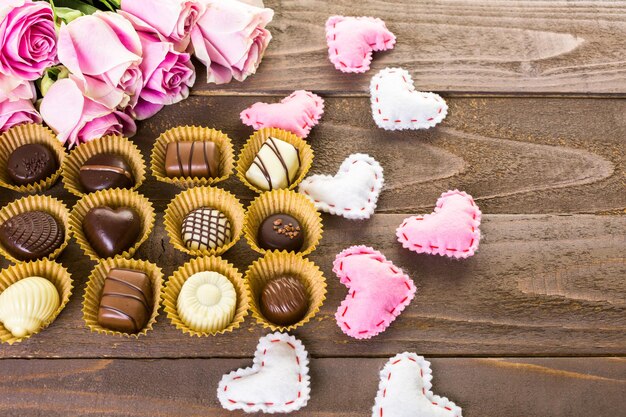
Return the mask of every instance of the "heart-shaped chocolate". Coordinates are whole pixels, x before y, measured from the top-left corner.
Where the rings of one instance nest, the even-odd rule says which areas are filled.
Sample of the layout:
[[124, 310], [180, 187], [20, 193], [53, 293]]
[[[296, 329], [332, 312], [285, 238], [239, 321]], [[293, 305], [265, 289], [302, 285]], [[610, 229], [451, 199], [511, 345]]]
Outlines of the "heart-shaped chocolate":
[[406, 70], [399, 68], [385, 68], [373, 77], [370, 84], [370, 94], [373, 118], [376, 124], [381, 128], [388, 130], [419, 129], [428, 129], [441, 122], [447, 115], [448, 106], [442, 97], [434, 93], [417, 91], [414, 86], [412, 78]]
[[105, 258], [111, 257], [119, 254], [132, 247], [137, 241], [141, 232], [141, 218], [133, 209], [125, 207], [114, 209], [107, 207], [97, 207], [90, 210], [85, 216], [83, 222], [83, 231], [92, 248], [100, 257]]
[[429, 362], [422, 357], [414, 353], [404, 352], [390, 359], [380, 373], [379, 389], [372, 412], [372, 417], [462, 417], [462, 409], [453, 402], [444, 397], [436, 395], [432, 392], [432, 373]]

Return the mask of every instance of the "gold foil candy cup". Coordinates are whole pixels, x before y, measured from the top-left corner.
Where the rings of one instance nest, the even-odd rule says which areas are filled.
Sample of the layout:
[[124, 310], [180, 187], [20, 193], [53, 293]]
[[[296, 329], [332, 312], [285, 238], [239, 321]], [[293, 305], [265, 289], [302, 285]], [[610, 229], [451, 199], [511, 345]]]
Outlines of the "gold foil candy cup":
[[[151, 156], [151, 168], [153, 176], [159, 181], [175, 185], [181, 188], [189, 188], [197, 186], [208, 186], [226, 180], [232, 173], [235, 164], [234, 159], [234, 149], [231, 141], [229, 137], [221, 131], [206, 127], [192, 126], [180, 126], [168, 130], [161, 134], [154, 144]], [[175, 142], [214, 142], [220, 151], [219, 176], [214, 178], [200, 177], [180, 177], [172, 178], [168, 177], [165, 171], [165, 161], [167, 144]]]
[[92, 208], [101, 207], [108, 207], [114, 209], [125, 207], [133, 209], [139, 215], [141, 222], [141, 233], [136, 243], [131, 247], [122, 253], [117, 255], [126, 258], [131, 258], [140, 246], [147, 240], [153, 229], [155, 218], [154, 210], [151, 202], [145, 197], [135, 191], [124, 189], [108, 189], [88, 194], [79, 200], [70, 212], [69, 223], [69, 228], [76, 241], [87, 256], [94, 261], [99, 261], [101, 258], [91, 246], [83, 230], [83, 221], [86, 215]]
[[[21, 198], [6, 205], [0, 211], [0, 226], [13, 217], [20, 214], [32, 211], [42, 211], [50, 214], [61, 224], [64, 229], [64, 239], [61, 245], [54, 251], [43, 258], [51, 260], [57, 258], [67, 246], [70, 240], [70, 235], [69, 222], [70, 212], [63, 202], [52, 197], [41, 195], [34, 195]], [[0, 243], [0, 254], [15, 263], [21, 263], [26, 261], [18, 259], [9, 253], [5, 247]]]
[[146, 167], [141, 153], [137, 146], [130, 140], [125, 137], [117, 135], [112, 135], [96, 139], [76, 147], [70, 153], [63, 163], [62, 170], [63, 182], [66, 189], [71, 193], [79, 197], [81, 197], [88, 193], [84, 191], [79, 179], [80, 169], [88, 159], [96, 155], [103, 154], [114, 154], [124, 158], [130, 167], [136, 184], [131, 189], [136, 190], [142, 185], [146, 175]]
[[[184, 264], [169, 277], [163, 293], [163, 303], [165, 312], [173, 325], [184, 333], [193, 336], [204, 337], [231, 332], [243, 323], [248, 312], [249, 304], [248, 294], [241, 273], [231, 264], [225, 260], [217, 256], [207, 256], [196, 258]], [[229, 325], [223, 329], [212, 332], [199, 332], [188, 327], [181, 319], [178, 312], [177, 301], [183, 285], [188, 278], [197, 273], [205, 271], [211, 271], [216, 272], [228, 278], [233, 285], [237, 295], [237, 300], [236, 311], [233, 319]]]
[[294, 191], [284, 190], [274, 190], [274, 191], [262, 193], [252, 202], [248, 208], [244, 222], [244, 234], [247, 241], [251, 248], [255, 251], [264, 254], [269, 251], [260, 247], [257, 239], [258, 231], [263, 220], [272, 215], [281, 213], [290, 215], [299, 221], [304, 237], [304, 242], [302, 248], [298, 253], [304, 256], [308, 255], [314, 251], [321, 239], [323, 230], [322, 219], [312, 202], [308, 198], [301, 194]]
[[304, 140], [292, 133], [281, 129], [273, 128], [263, 128], [253, 133], [248, 140], [242, 149], [238, 157], [236, 169], [238, 178], [250, 189], [255, 192], [260, 193], [267, 191], [259, 188], [249, 182], [246, 177], [246, 173], [252, 164], [260, 149], [269, 137], [279, 139], [292, 145], [299, 151], [300, 167], [297, 176], [288, 188], [290, 190], [294, 190], [307, 174], [312, 164], [314, 158], [314, 154], [310, 145]]
[[40, 332], [51, 324], [65, 307], [69, 300], [72, 293], [73, 283], [70, 273], [60, 264], [54, 261], [46, 259], [22, 263], [10, 266], [0, 271], [0, 294], [11, 285], [22, 279], [35, 276], [44, 278], [51, 282], [55, 287], [59, 295], [60, 305], [56, 310], [37, 332], [19, 338], [14, 336], [0, 323], [0, 342], [11, 344], [20, 342]]
[[[62, 165], [66, 156], [65, 149], [52, 131], [40, 124], [23, 124], [12, 127], [0, 136], [0, 186], [22, 193], [34, 194], [48, 189], [54, 185], [61, 174], [62, 169]], [[57, 170], [50, 176], [38, 182], [26, 185], [18, 185], [14, 184], [8, 174], [7, 166], [9, 157], [14, 150], [21, 146], [28, 144], [39, 144], [46, 145], [53, 153], [56, 157], [58, 166]]]
[[[163, 282], [163, 274], [161, 269], [155, 264], [143, 260], [127, 259], [120, 256], [112, 258], [104, 259], [99, 262], [92, 271], [89, 277], [83, 300], [83, 318], [87, 326], [93, 332], [116, 336], [132, 337], [136, 338], [146, 335], [153, 327], [156, 322], [159, 311], [162, 294]], [[136, 333], [125, 333], [109, 329], [102, 326], [98, 323], [98, 314], [102, 292], [106, 278], [110, 270], [115, 268], [130, 269], [140, 271], [146, 274], [152, 283], [153, 299], [152, 313], [148, 322], [140, 332]]]
[[[195, 187], [180, 192], [169, 204], [165, 211], [164, 219], [165, 229], [171, 243], [176, 249], [192, 256], [202, 256], [221, 255], [235, 245], [241, 237], [245, 214], [244, 207], [232, 193], [215, 187]], [[231, 226], [231, 241], [224, 245], [209, 249], [190, 249], [185, 245], [181, 231], [183, 220], [190, 212], [203, 207], [212, 208], [220, 211], [228, 218]]]
[[[266, 253], [264, 257], [257, 260], [246, 270], [245, 281], [249, 296], [252, 315], [260, 325], [273, 331], [289, 332], [306, 324], [318, 313], [326, 297], [326, 281], [322, 272], [316, 264], [299, 254], [275, 251]], [[296, 323], [288, 326], [279, 326], [268, 321], [261, 312], [260, 303], [261, 292], [266, 284], [270, 281], [281, 276], [292, 276], [298, 278], [306, 288], [309, 296], [309, 307], [307, 313], [303, 319]]]

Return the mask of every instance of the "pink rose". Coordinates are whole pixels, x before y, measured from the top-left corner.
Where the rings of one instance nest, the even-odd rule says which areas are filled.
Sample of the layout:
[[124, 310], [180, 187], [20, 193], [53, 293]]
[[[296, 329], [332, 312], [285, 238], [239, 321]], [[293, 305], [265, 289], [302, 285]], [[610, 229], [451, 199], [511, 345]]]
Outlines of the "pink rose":
[[187, 47], [189, 43], [189, 36], [192, 28], [204, 11], [204, 6], [196, 0], [123, 0], [121, 6], [122, 14], [128, 19], [133, 22], [138, 31], [142, 31], [157, 34], [161, 40], [173, 43], [177, 51], [184, 51]]
[[26, 80], [34, 80], [40, 77], [45, 68], [56, 63], [57, 47], [57, 42], [52, 9], [48, 3], [40, 1], [34, 2], [30, 0], [1, 0], [0, 5], [0, 72]]
[[41, 117], [35, 109], [33, 105], [33, 101], [36, 96], [35, 88], [32, 82], [21, 80], [17, 78], [0, 74], [0, 133], [1, 133], [16, 125], [24, 123], [41, 123]]
[[56, 132], [59, 139], [70, 148], [76, 145], [110, 134], [123, 134], [127, 136], [133, 136], [136, 132], [136, 127], [132, 118], [123, 112], [111, 109], [85, 96], [74, 80], [68, 78], [59, 80], [52, 85], [43, 99], [41, 105], [41, 114], [46, 124]]
[[40, 115], [35, 109], [31, 100], [21, 99], [13, 102], [7, 99], [0, 102], [0, 133], [4, 132], [14, 126], [25, 123], [41, 123], [42, 120]]
[[206, 6], [206, 11], [192, 31], [191, 38], [195, 55], [207, 68], [207, 81], [221, 84], [230, 82], [232, 78], [242, 81], [255, 72], [271, 39], [271, 33], [264, 27], [273, 19], [273, 13], [271, 9], [252, 6], [235, 0], [202, 0]]
[[144, 55], [140, 67], [144, 83], [137, 104], [132, 106], [132, 112], [138, 120], [144, 120], [154, 115], [166, 105], [177, 103], [187, 98], [189, 94], [189, 90], [195, 82], [195, 70], [191, 61], [191, 56], [187, 53], [176, 52], [173, 44], [169, 42], [163, 42], [140, 31], [140, 36]]
[[129, 21], [116, 13], [108, 12], [97, 12], [91, 15], [83, 16], [61, 27], [59, 32], [58, 51], [59, 60], [72, 73], [70, 77], [78, 84], [87, 97], [111, 109], [118, 107], [123, 108], [136, 101], [142, 84], [140, 65], [142, 57], [141, 43], [137, 33]]

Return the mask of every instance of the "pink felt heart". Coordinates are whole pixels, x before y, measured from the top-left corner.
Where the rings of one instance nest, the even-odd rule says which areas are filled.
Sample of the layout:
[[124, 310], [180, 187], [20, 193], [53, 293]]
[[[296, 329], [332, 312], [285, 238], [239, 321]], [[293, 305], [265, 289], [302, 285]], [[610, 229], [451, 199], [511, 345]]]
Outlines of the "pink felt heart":
[[479, 228], [481, 219], [481, 212], [471, 196], [464, 192], [456, 190], [443, 193], [437, 202], [434, 212], [426, 215], [409, 217], [399, 227], [396, 234], [400, 243], [407, 249], [420, 253], [435, 254], [457, 258], [466, 258], [473, 255], [478, 248], [479, 242], [481, 236]]
[[280, 102], [271, 104], [258, 102], [241, 112], [240, 117], [243, 123], [254, 128], [256, 130], [266, 127], [278, 128], [290, 131], [302, 138], [306, 138], [310, 132], [311, 128], [317, 124], [323, 113], [324, 109], [324, 102], [322, 98], [310, 92], [302, 90], [297, 90]]
[[225, 409], [232, 410], [239, 409], [249, 413], [261, 411], [267, 413], [287, 413], [305, 407], [310, 397], [310, 380], [308, 364], [308, 355], [302, 343], [291, 335], [276, 332], [262, 337], [259, 341], [255, 354], [252, 367], [242, 368], [223, 376], [218, 386], [217, 395], [220, 402]]
[[444, 120], [447, 114], [448, 107], [443, 98], [434, 93], [417, 91], [414, 86], [413, 81], [409, 73], [401, 68], [385, 68], [372, 77], [370, 84], [370, 96], [373, 118], [376, 124], [381, 128], [388, 130], [419, 129], [429, 129]]
[[338, 254], [333, 265], [333, 272], [340, 278], [340, 282], [349, 289], [348, 295], [340, 305], [335, 316], [337, 323], [344, 333], [357, 339], [368, 339], [384, 331], [412, 300], [416, 292], [416, 288], [412, 280], [391, 262], [387, 260], [383, 254], [368, 246], [353, 246]]
[[462, 409], [453, 402], [444, 397], [433, 394], [432, 390], [432, 373], [429, 362], [422, 357], [414, 353], [405, 352], [397, 355], [389, 360], [380, 373], [379, 389], [372, 412], [372, 417], [462, 417]]
[[330, 60], [338, 70], [348, 73], [363, 73], [369, 70], [372, 59], [372, 51], [381, 51], [393, 49], [396, 39], [393, 33], [387, 29], [385, 23], [381, 19], [369, 17], [357, 17], [331, 16], [326, 23], [326, 35]]

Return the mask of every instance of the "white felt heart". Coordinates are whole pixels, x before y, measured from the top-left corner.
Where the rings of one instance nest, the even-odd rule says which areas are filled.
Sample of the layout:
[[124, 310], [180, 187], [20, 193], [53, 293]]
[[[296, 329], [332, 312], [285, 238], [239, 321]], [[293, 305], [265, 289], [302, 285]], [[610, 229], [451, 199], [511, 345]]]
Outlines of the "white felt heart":
[[315, 205], [318, 209], [332, 214], [342, 216], [349, 219], [367, 219], [374, 213], [379, 194], [384, 183], [383, 170], [379, 163], [373, 158], [366, 154], [352, 154], [343, 162], [335, 176], [325, 175], [313, 175], [304, 179], [299, 187], [299, 192], [307, 196]]
[[441, 122], [446, 117], [448, 108], [446, 102], [438, 95], [433, 93], [416, 91], [411, 76], [406, 70], [399, 68], [385, 68], [373, 77], [370, 84], [370, 92], [373, 118], [377, 125], [382, 128], [388, 130], [417, 129], [428, 129]]
[[305, 407], [310, 397], [310, 380], [307, 353], [302, 343], [293, 336], [277, 332], [261, 338], [257, 347], [252, 367], [239, 369], [223, 376], [219, 384], [217, 393], [219, 401], [225, 409], [232, 410], [240, 409], [246, 412], [286, 413]]
[[389, 360], [380, 373], [379, 389], [372, 412], [372, 417], [462, 417], [462, 409], [446, 398], [436, 395], [431, 391], [432, 385], [432, 373], [429, 362], [422, 357], [414, 353], [405, 352], [397, 355]]

